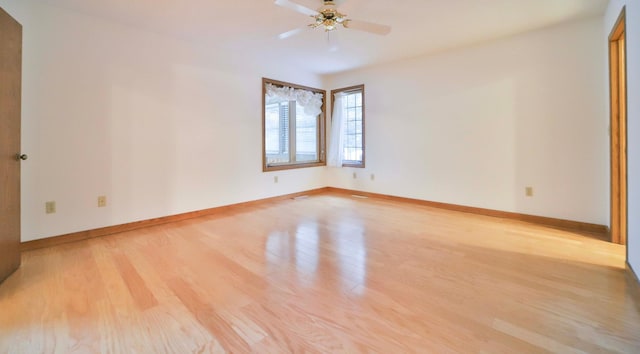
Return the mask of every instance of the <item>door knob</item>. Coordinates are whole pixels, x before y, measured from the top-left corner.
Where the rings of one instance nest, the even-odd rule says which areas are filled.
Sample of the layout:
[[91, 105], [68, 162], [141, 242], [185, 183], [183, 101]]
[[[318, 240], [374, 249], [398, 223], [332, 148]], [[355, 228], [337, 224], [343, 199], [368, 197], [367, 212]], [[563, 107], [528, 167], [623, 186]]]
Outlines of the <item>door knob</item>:
[[17, 156], [17, 160], [23, 160], [23, 161], [28, 159], [28, 155], [24, 154], [18, 154]]

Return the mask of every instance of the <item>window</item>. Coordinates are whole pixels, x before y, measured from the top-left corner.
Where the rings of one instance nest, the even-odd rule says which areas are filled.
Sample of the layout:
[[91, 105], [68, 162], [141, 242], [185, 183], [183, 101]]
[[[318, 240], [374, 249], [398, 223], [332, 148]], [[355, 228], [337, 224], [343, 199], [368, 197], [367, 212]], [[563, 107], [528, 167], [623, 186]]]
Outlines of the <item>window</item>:
[[325, 101], [326, 91], [263, 78], [263, 105], [264, 109], [263, 120], [263, 171], [268, 171], [325, 165], [325, 135], [324, 131], [325, 121]]
[[365, 168], [365, 135], [364, 122], [365, 118], [364, 109], [365, 105], [364, 92], [364, 85], [359, 85], [331, 91], [333, 105], [332, 123], [334, 126], [332, 130], [332, 139], [335, 137], [341, 141], [332, 142], [330, 153], [335, 156], [329, 156], [333, 166], [356, 167]]

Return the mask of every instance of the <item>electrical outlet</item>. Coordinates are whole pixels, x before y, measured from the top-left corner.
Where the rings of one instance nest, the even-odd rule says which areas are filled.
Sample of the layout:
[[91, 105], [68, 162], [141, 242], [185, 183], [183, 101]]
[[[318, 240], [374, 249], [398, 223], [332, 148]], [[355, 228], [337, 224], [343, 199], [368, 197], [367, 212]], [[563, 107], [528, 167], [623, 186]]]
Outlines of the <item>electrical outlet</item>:
[[98, 196], [97, 201], [98, 207], [106, 207], [107, 203], [107, 199], [106, 196]]
[[375, 179], [375, 174], [371, 174], [370, 177], [371, 181], [374, 181]]
[[279, 181], [279, 180], [278, 176], [274, 176], [274, 183], [278, 183]]
[[56, 205], [55, 201], [49, 201], [45, 203], [45, 210], [46, 214], [51, 214], [56, 213]]
[[356, 179], [357, 177], [357, 176], [356, 172], [353, 172], [353, 179]]
[[528, 197], [532, 197], [533, 195], [533, 187], [526, 187], [525, 190], [525, 195]]

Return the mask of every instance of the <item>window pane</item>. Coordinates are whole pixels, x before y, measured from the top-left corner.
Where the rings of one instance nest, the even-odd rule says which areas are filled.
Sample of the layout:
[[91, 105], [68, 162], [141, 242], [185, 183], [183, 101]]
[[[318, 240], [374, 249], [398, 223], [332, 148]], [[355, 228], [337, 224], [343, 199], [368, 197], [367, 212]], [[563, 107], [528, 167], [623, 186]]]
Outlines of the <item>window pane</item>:
[[279, 127], [279, 111], [278, 104], [271, 104], [266, 106], [265, 115], [265, 148], [268, 154], [272, 154], [279, 149], [278, 133]]
[[297, 162], [304, 162], [317, 161], [319, 160], [318, 155], [318, 117], [305, 114], [303, 108], [297, 105], [296, 110], [296, 159]]
[[350, 93], [346, 97], [346, 118], [344, 142], [343, 158], [345, 161], [356, 162], [362, 161], [363, 149], [363, 143], [362, 100], [362, 91]]
[[352, 94], [347, 96], [347, 106], [349, 107], [351, 107], [355, 106], [355, 95]]
[[265, 106], [265, 151], [268, 164], [274, 164], [290, 162], [289, 145], [289, 102], [285, 101], [271, 104]]
[[357, 161], [361, 160], [362, 150], [355, 148], [345, 148], [344, 151], [345, 161]]
[[356, 145], [355, 135], [350, 134], [348, 135], [347, 136], [347, 140], [345, 144], [346, 147], [350, 148], [354, 148]]

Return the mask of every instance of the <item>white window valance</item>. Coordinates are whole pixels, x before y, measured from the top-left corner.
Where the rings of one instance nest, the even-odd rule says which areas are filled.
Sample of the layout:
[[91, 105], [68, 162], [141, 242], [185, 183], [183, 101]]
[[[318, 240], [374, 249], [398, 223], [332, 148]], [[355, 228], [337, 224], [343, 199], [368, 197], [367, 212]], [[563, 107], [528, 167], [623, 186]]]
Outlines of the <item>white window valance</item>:
[[322, 113], [323, 95], [319, 93], [315, 93], [311, 91], [284, 86], [278, 86], [268, 83], [265, 86], [266, 94], [266, 104], [269, 104], [286, 101], [296, 101], [298, 105], [302, 107], [306, 115], [316, 116]]

